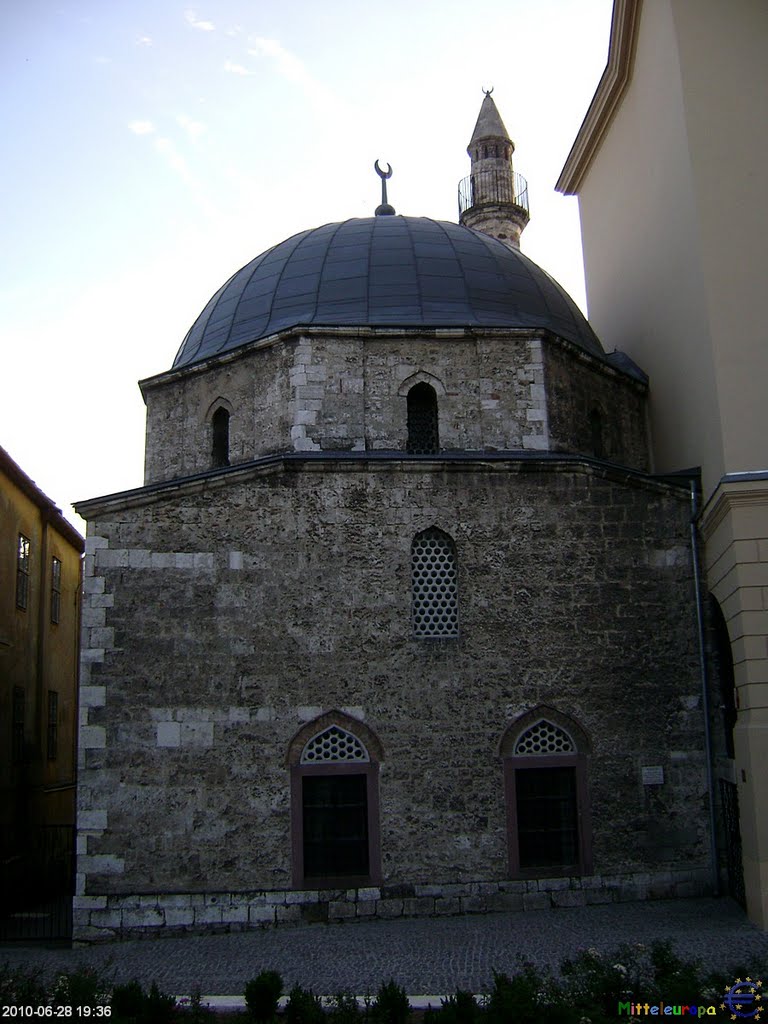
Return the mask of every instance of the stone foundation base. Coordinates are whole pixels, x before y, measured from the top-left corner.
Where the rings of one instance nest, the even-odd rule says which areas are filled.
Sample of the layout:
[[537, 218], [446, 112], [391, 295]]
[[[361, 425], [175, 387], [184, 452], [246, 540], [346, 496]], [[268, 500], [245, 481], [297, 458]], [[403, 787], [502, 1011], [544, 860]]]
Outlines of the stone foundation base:
[[347, 921], [532, 910], [703, 895], [708, 892], [709, 870], [695, 870], [513, 881], [436, 884], [397, 885], [339, 890], [296, 890], [138, 895], [82, 895], [74, 897], [73, 938], [76, 944], [185, 933], [232, 932], [286, 924]]

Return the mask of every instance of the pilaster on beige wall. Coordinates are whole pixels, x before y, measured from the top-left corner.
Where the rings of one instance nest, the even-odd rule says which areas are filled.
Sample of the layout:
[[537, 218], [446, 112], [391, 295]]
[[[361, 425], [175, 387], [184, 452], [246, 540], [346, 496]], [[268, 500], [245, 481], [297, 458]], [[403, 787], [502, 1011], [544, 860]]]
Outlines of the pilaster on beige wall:
[[762, 928], [768, 928], [768, 819], [762, 810], [768, 805], [768, 776], [764, 770], [768, 755], [768, 480], [722, 482], [704, 510], [701, 525], [706, 544], [707, 576], [709, 588], [719, 603], [728, 627], [733, 655], [738, 718], [734, 733], [736, 779], [738, 787], [743, 866], [747, 907], [750, 918]]
[[733, 650], [735, 681], [741, 707], [768, 707], [768, 480], [721, 484], [704, 510], [702, 518], [702, 532], [706, 543], [707, 579], [709, 587], [721, 606], [728, 628]]

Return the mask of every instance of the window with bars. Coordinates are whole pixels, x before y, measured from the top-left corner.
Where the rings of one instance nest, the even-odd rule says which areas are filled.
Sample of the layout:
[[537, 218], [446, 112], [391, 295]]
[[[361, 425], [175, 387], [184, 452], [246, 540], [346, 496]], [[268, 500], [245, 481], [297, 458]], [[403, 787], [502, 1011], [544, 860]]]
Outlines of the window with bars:
[[29, 599], [31, 560], [31, 543], [29, 539], [20, 533], [18, 536], [16, 586], [16, 607], [22, 610], [27, 609]]
[[56, 760], [58, 751], [58, 718], [59, 696], [57, 691], [48, 690], [47, 740], [47, 756], [48, 760]]
[[367, 876], [369, 871], [368, 804], [366, 774], [336, 774], [304, 776], [303, 781], [303, 823], [304, 875], [306, 879], [351, 876]]
[[517, 836], [519, 849], [519, 862], [521, 870], [528, 871], [557, 869], [567, 873], [566, 869], [575, 868], [578, 862], [578, 825], [575, 768], [571, 766], [518, 768], [516, 775]]
[[430, 385], [422, 382], [415, 385], [409, 391], [407, 397], [407, 428], [408, 434], [407, 451], [412, 454], [438, 454], [439, 450], [438, 408], [436, 391]]
[[457, 570], [454, 544], [449, 536], [437, 528], [431, 528], [416, 535], [412, 543], [411, 556], [412, 582], [412, 612], [413, 632], [415, 637], [455, 637], [459, 636], [458, 613]]
[[60, 620], [61, 606], [61, 561], [57, 558], [53, 556], [51, 571], [51, 596], [50, 615], [52, 624], [58, 624]]
[[214, 413], [211, 420], [212, 438], [212, 464], [214, 468], [229, 466], [229, 433], [230, 413], [223, 407], [219, 407]]

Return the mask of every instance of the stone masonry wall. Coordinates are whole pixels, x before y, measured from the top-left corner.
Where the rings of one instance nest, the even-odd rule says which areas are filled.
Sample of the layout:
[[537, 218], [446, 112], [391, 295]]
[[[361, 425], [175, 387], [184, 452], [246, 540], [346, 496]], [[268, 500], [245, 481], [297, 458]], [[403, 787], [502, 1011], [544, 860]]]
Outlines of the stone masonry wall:
[[297, 890], [86, 896], [74, 897], [78, 942], [93, 942], [182, 933], [229, 932], [301, 923], [330, 923], [406, 917], [437, 917], [464, 914], [553, 909], [652, 899], [697, 896], [706, 891], [710, 871], [697, 869], [615, 875], [468, 883], [464, 884], [372, 886], [357, 889]]
[[[543, 704], [573, 718], [590, 738], [589, 770], [595, 876], [637, 886], [697, 884], [707, 862], [704, 763], [685, 491], [584, 466], [524, 462], [419, 464], [395, 459], [379, 462], [327, 460], [225, 474], [169, 491], [91, 505], [86, 558], [78, 858], [78, 927], [96, 927], [92, 912], [121, 913], [119, 928], [138, 926], [131, 900], [170, 926], [168, 898], [180, 898], [185, 917], [219, 893], [235, 916], [228, 923], [245, 923], [241, 893], [262, 893], [266, 917], [291, 904], [290, 805], [286, 751], [298, 728], [334, 707], [367, 724], [384, 746], [380, 774], [382, 885], [390, 895], [395, 886], [460, 886], [449, 898], [470, 899], [473, 885], [508, 882], [505, 804], [499, 743], [509, 723]], [[434, 525], [453, 536], [458, 560], [460, 638], [435, 642], [412, 637], [410, 551], [413, 534]], [[642, 785], [642, 766], [663, 766], [664, 785]]]
[[145, 465], [145, 483], [174, 479], [211, 469], [212, 464], [211, 417], [220, 399], [230, 412], [230, 462], [234, 464], [246, 462], [267, 454], [291, 450], [290, 388], [291, 350], [283, 344], [251, 348], [246, 356], [223, 361], [204, 372], [181, 373], [144, 386], [147, 415]]
[[589, 414], [595, 410], [599, 413], [602, 426], [602, 458], [643, 471], [650, 469], [648, 450], [646, 411], [647, 386], [605, 365], [583, 356], [565, 343], [553, 340], [545, 345], [545, 385], [551, 450], [595, 455]]
[[[268, 346], [258, 346], [213, 366], [143, 383], [147, 407], [146, 484], [201, 473], [211, 468], [211, 414], [220, 399], [230, 411], [230, 463], [235, 465], [269, 454], [291, 451], [343, 451], [382, 450], [405, 451], [407, 442], [407, 391], [420, 380], [432, 384], [438, 395], [440, 446], [445, 451], [560, 450], [591, 454], [588, 413], [597, 402], [603, 413], [609, 458], [639, 468], [646, 468], [644, 424], [642, 418], [644, 397], [615, 371], [602, 369], [595, 361], [566, 352], [553, 339], [523, 331], [418, 330], [417, 337], [400, 330], [336, 328], [280, 338]], [[554, 435], [548, 421], [554, 416]]]

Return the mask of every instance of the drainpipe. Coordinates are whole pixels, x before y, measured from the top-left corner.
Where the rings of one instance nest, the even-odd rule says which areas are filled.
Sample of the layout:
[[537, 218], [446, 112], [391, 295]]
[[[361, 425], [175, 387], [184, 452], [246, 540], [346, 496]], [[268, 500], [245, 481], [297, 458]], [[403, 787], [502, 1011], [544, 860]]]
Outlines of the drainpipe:
[[704, 634], [704, 607], [700, 567], [698, 533], [697, 529], [698, 503], [696, 481], [691, 477], [690, 484], [691, 512], [690, 531], [696, 603], [698, 640], [705, 739], [706, 769], [709, 809], [710, 845], [710, 859], [713, 895], [720, 895], [720, 888], [715, 831], [715, 810], [711, 728], [709, 698], [709, 675], [706, 654]]

